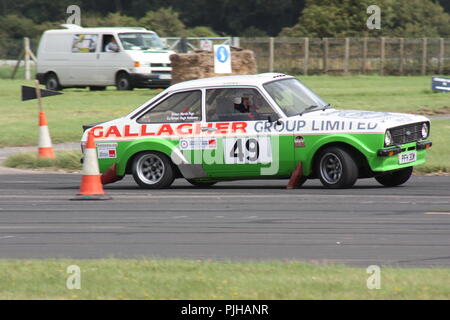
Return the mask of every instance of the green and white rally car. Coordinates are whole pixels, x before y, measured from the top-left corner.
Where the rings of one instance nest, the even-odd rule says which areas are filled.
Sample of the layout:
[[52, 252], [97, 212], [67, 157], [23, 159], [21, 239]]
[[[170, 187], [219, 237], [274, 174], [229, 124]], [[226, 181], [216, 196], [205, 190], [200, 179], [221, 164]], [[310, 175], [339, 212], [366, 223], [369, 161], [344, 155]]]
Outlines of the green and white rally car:
[[183, 82], [171, 86], [124, 117], [107, 122], [84, 126], [82, 145], [86, 142], [88, 132], [92, 132], [96, 140], [98, 160], [103, 183], [110, 183], [118, 180], [127, 174], [132, 174], [136, 182], [143, 188], [168, 188], [176, 178], [184, 178], [196, 186], [209, 186], [220, 181], [248, 179], [289, 179], [299, 163], [302, 164], [303, 177], [300, 182], [318, 177], [326, 188], [347, 188], [352, 186], [358, 178], [374, 178], [384, 186], [395, 186], [405, 183], [411, 175], [413, 166], [425, 163], [426, 151], [433, 144], [429, 141], [430, 121], [425, 117], [416, 115], [395, 113], [340, 110], [334, 109], [293, 76], [275, 73], [209, 78]]

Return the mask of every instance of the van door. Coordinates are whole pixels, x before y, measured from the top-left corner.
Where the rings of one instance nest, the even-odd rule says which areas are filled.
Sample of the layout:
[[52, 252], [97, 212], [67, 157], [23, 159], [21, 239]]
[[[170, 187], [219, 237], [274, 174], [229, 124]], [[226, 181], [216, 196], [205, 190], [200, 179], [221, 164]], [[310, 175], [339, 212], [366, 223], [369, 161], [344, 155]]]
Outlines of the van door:
[[[128, 56], [120, 46], [119, 42], [116, 36], [112, 34], [101, 34], [101, 41], [99, 51], [97, 54], [97, 64], [95, 72], [98, 80], [98, 85], [115, 85], [115, 76], [118, 71], [122, 69], [127, 69], [131, 67], [131, 61], [128, 61]], [[114, 47], [118, 49], [114, 51]]]
[[78, 33], [73, 35], [71, 52], [70, 82], [71, 85], [78, 85], [82, 86], [87, 85], [95, 85], [99, 82], [95, 75], [94, 69], [96, 68], [97, 60], [97, 52], [99, 44], [99, 35], [91, 33]]

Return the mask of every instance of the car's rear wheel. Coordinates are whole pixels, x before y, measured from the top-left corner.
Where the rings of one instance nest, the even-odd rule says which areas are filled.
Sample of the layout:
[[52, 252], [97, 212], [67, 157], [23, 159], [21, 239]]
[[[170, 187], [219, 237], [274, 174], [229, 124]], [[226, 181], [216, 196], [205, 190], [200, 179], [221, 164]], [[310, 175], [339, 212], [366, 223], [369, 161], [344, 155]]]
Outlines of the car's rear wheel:
[[54, 73], [49, 73], [45, 78], [45, 83], [46, 89], [51, 90], [58, 91], [62, 89], [62, 88], [59, 82], [58, 76]]
[[135, 157], [132, 164], [132, 170], [133, 178], [140, 187], [150, 189], [160, 189], [169, 187], [173, 182], [175, 178], [175, 173], [170, 159], [165, 155], [159, 152], [150, 151], [146, 152], [142, 152]]
[[408, 167], [403, 169], [395, 171], [389, 172], [389, 173], [374, 177], [378, 182], [384, 186], [388, 187], [392, 187], [401, 185], [408, 181], [411, 176], [413, 171], [413, 167]]
[[208, 181], [210, 182], [203, 181], [194, 181], [196, 180], [187, 179], [188, 182], [194, 186], [199, 187], [208, 187], [212, 186], [218, 182], [215, 181]]
[[349, 188], [353, 186], [357, 179], [358, 175], [358, 168], [353, 158], [349, 152], [339, 147], [328, 147], [321, 152], [319, 156], [319, 161], [317, 167], [317, 175], [320, 179], [324, 187], [329, 188]]

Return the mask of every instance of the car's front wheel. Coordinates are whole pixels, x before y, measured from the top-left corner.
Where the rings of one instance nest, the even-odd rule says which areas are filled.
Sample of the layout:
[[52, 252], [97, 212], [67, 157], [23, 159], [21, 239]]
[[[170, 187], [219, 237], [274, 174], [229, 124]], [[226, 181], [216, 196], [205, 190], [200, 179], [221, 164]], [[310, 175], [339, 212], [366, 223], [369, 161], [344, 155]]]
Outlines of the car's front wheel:
[[324, 187], [329, 188], [349, 188], [353, 186], [357, 179], [358, 175], [358, 168], [351, 154], [342, 148], [338, 147], [328, 147], [321, 152], [319, 156], [319, 161], [317, 167], [317, 175], [320, 179]]
[[142, 152], [135, 157], [132, 164], [132, 170], [133, 178], [140, 187], [150, 189], [160, 189], [169, 187], [175, 179], [175, 173], [170, 159], [165, 155], [159, 152], [149, 151], [147, 152]]
[[413, 171], [413, 167], [409, 167], [395, 171], [393, 171], [383, 175], [377, 176], [375, 178], [378, 182], [384, 186], [388, 187], [392, 187], [401, 185], [408, 181], [411, 176]]

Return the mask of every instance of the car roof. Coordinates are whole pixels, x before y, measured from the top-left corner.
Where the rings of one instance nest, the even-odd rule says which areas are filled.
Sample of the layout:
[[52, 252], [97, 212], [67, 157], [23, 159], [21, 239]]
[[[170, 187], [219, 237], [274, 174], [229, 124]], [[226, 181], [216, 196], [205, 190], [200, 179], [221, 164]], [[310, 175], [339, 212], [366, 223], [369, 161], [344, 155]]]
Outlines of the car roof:
[[184, 89], [204, 87], [219, 86], [229, 85], [232, 86], [256, 86], [264, 84], [264, 83], [283, 78], [294, 78], [291, 76], [280, 73], [261, 73], [263, 74], [247, 75], [243, 75], [225, 76], [206, 78], [199, 79], [182, 82], [175, 84], [170, 87], [170, 91]]

